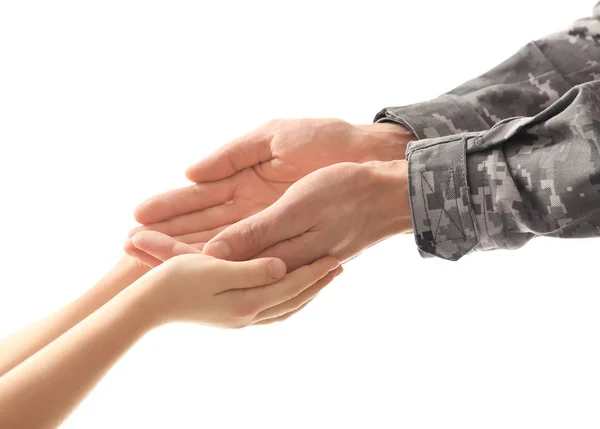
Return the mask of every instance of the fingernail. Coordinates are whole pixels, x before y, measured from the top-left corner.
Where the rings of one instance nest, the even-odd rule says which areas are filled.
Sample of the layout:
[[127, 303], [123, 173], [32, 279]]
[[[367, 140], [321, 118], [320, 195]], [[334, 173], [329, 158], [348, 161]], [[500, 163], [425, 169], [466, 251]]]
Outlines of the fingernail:
[[337, 263], [336, 261], [336, 264], [329, 269], [329, 273], [330, 272], [334, 270], [340, 266], [339, 260]]
[[284, 262], [280, 260], [272, 260], [269, 264], [269, 275], [274, 279], [280, 279], [286, 274], [287, 268]]
[[213, 243], [212, 243], [205, 248], [204, 252], [209, 255], [221, 259], [225, 259], [229, 257], [231, 253], [229, 245], [224, 241], [218, 241]]

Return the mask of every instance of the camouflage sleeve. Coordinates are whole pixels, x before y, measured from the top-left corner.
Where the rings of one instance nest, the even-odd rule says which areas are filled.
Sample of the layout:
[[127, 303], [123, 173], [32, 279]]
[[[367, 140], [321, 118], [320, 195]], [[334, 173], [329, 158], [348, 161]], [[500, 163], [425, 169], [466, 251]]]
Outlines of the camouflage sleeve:
[[488, 130], [499, 121], [512, 117], [523, 116], [533, 116], [554, 103], [574, 86], [600, 78], [600, 1], [594, 9], [593, 17], [578, 20], [566, 30], [528, 44], [513, 56], [485, 74], [469, 81], [439, 98], [426, 102], [400, 107], [385, 108], [376, 115], [375, 121], [400, 123], [411, 130], [419, 139], [432, 138], [467, 132]]
[[575, 86], [556, 102], [535, 116], [504, 119], [487, 131], [456, 134], [450, 136], [413, 141], [409, 145], [407, 151], [410, 197], [414, 231], [418, 247], [423, 255], [431, 255], [454, 261], [474, 250], [511, 249], [518, 248], [535, 236], [568, 237], [578, 238], [600, 236], [600, 79]]

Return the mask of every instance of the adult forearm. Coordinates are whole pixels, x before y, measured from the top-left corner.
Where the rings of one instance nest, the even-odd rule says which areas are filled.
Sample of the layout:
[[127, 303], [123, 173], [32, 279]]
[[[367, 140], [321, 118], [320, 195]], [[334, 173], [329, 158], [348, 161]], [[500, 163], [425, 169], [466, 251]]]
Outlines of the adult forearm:
[[410, 195], [416, 242], [422, 253], [455, 261], [472, 251], [519, 248], [536, 236], [572, 238], [600, 237], [600, 132], [600, 81], [593, 81], [576, 87], [547, 109], [536, 116], [513, 118], [499, 123], [488, 132], [460, 134], [436, 139], [426, 139], [414, 142], [408, 148]]
[[0, 341], [0, 377], [56, 339], [95, 311], [124, 289], [146, 271], [141, 266], [139, 262], [128, 256], [124, 256], [96, 285], [68, 305], [20, 331]]
[[0, 427], [36, 429], [57, 427], [80, 402], [120, 357], [146, 332], [152, 327], [151, 311], [146, 311], [146, 285], [144, 280], [140, 280], [118, 295], [105, 305], [67, 332], [0, 378]]
[[416, 104], [382, 109], [374, 119], [379, 122], [393, 122], [404, 125], [413, 131], [419, 139], [443, 137], [462, 133], [488, 130], [497, 123], [508, 118], [522, 116], [535, 116], [554, 103], [572, 88], [599, 79], [600, 73], [600, 3], [598, 3], [591, 17], [576, 21], [567, 29], [529, 43], [512, 56], [482, 75], [468, 81], [438, 98]]

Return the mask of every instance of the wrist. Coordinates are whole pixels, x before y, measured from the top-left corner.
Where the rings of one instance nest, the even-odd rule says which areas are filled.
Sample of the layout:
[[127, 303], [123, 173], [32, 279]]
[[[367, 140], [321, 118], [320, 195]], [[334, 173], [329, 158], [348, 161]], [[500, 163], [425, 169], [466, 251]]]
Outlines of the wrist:
[[170, 285], [171, 271], [167, 263], [163, 263], [147, 274], [143, 276], [128, 288], [135, 292], [137, 302], [142, 309], [147, 325], [153, 328], [168, 323], [170, 319], [169, 302], [170, 295], [168, 289]]
[[115, 309], [120, 309], [126, 316], [127, 324], [131, 335], [136, 338], [140, 338], [153, 329], [163, 324], [160, 318], [159, 305], [155, 300], [152, 290], [152, 282], [147, 276], [143, 276], [122, 291], [107, 304], [104, 308], [111, 306]]
[[139, 287], [145, 313], [147, 314], [151, 325], [155, 327], [173, 322], [189, 320], [191, 315], [195, 314], [200, 304], [200, 297], [196, 295], [192, 288], [187, 288], [183, 285], [193, 282], [198, 285], [202, 284], [200, 278], [190, 278], [191, 269], [189, 256], [195, 255], [180, 255], [169, 260], [154, 268], [134, 285]]
[[393, 161], [376, 163], [375, 167], [377, 179], [384, 192], [385, 197], [380, 204], [380, 208], [381, 212], [380, 217], [387, 226], [387, 236], [412, 232], [412, 219], [410, 207], [408, 183], [408, 164], [406, 160]]
[[417, 138], [411, 131], [399, 124], [382, 122], [365, 125], [356, 125], [361, 135], [359, 144], [361, 152], [361, 162], [374, 161], [388, 161], [401, 160], [405, 159], [406, 148], [409, 142]]
[[147, 272], [149, 271], [149, 267], [138, 260], [125, 254], [121, 258], [98, 282], [97, 286], [101, 288], [112, 289], [116, 293], [117, 293], [123, 290], [133, 283]]

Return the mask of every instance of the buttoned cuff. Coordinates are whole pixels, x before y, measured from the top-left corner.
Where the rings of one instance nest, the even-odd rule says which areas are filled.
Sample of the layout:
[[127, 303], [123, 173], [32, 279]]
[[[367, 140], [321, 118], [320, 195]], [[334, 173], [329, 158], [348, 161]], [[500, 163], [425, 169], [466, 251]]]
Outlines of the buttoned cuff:
[[422, 257], [435, 256], [448, 260], [455, 261], [474, 250], [479, 242], [467, 178], [466, 148], [480, 133], [464, 133], [458, 135], [414, 141], [409, 144], [407, 150], [409, 195], [415, 240]]

